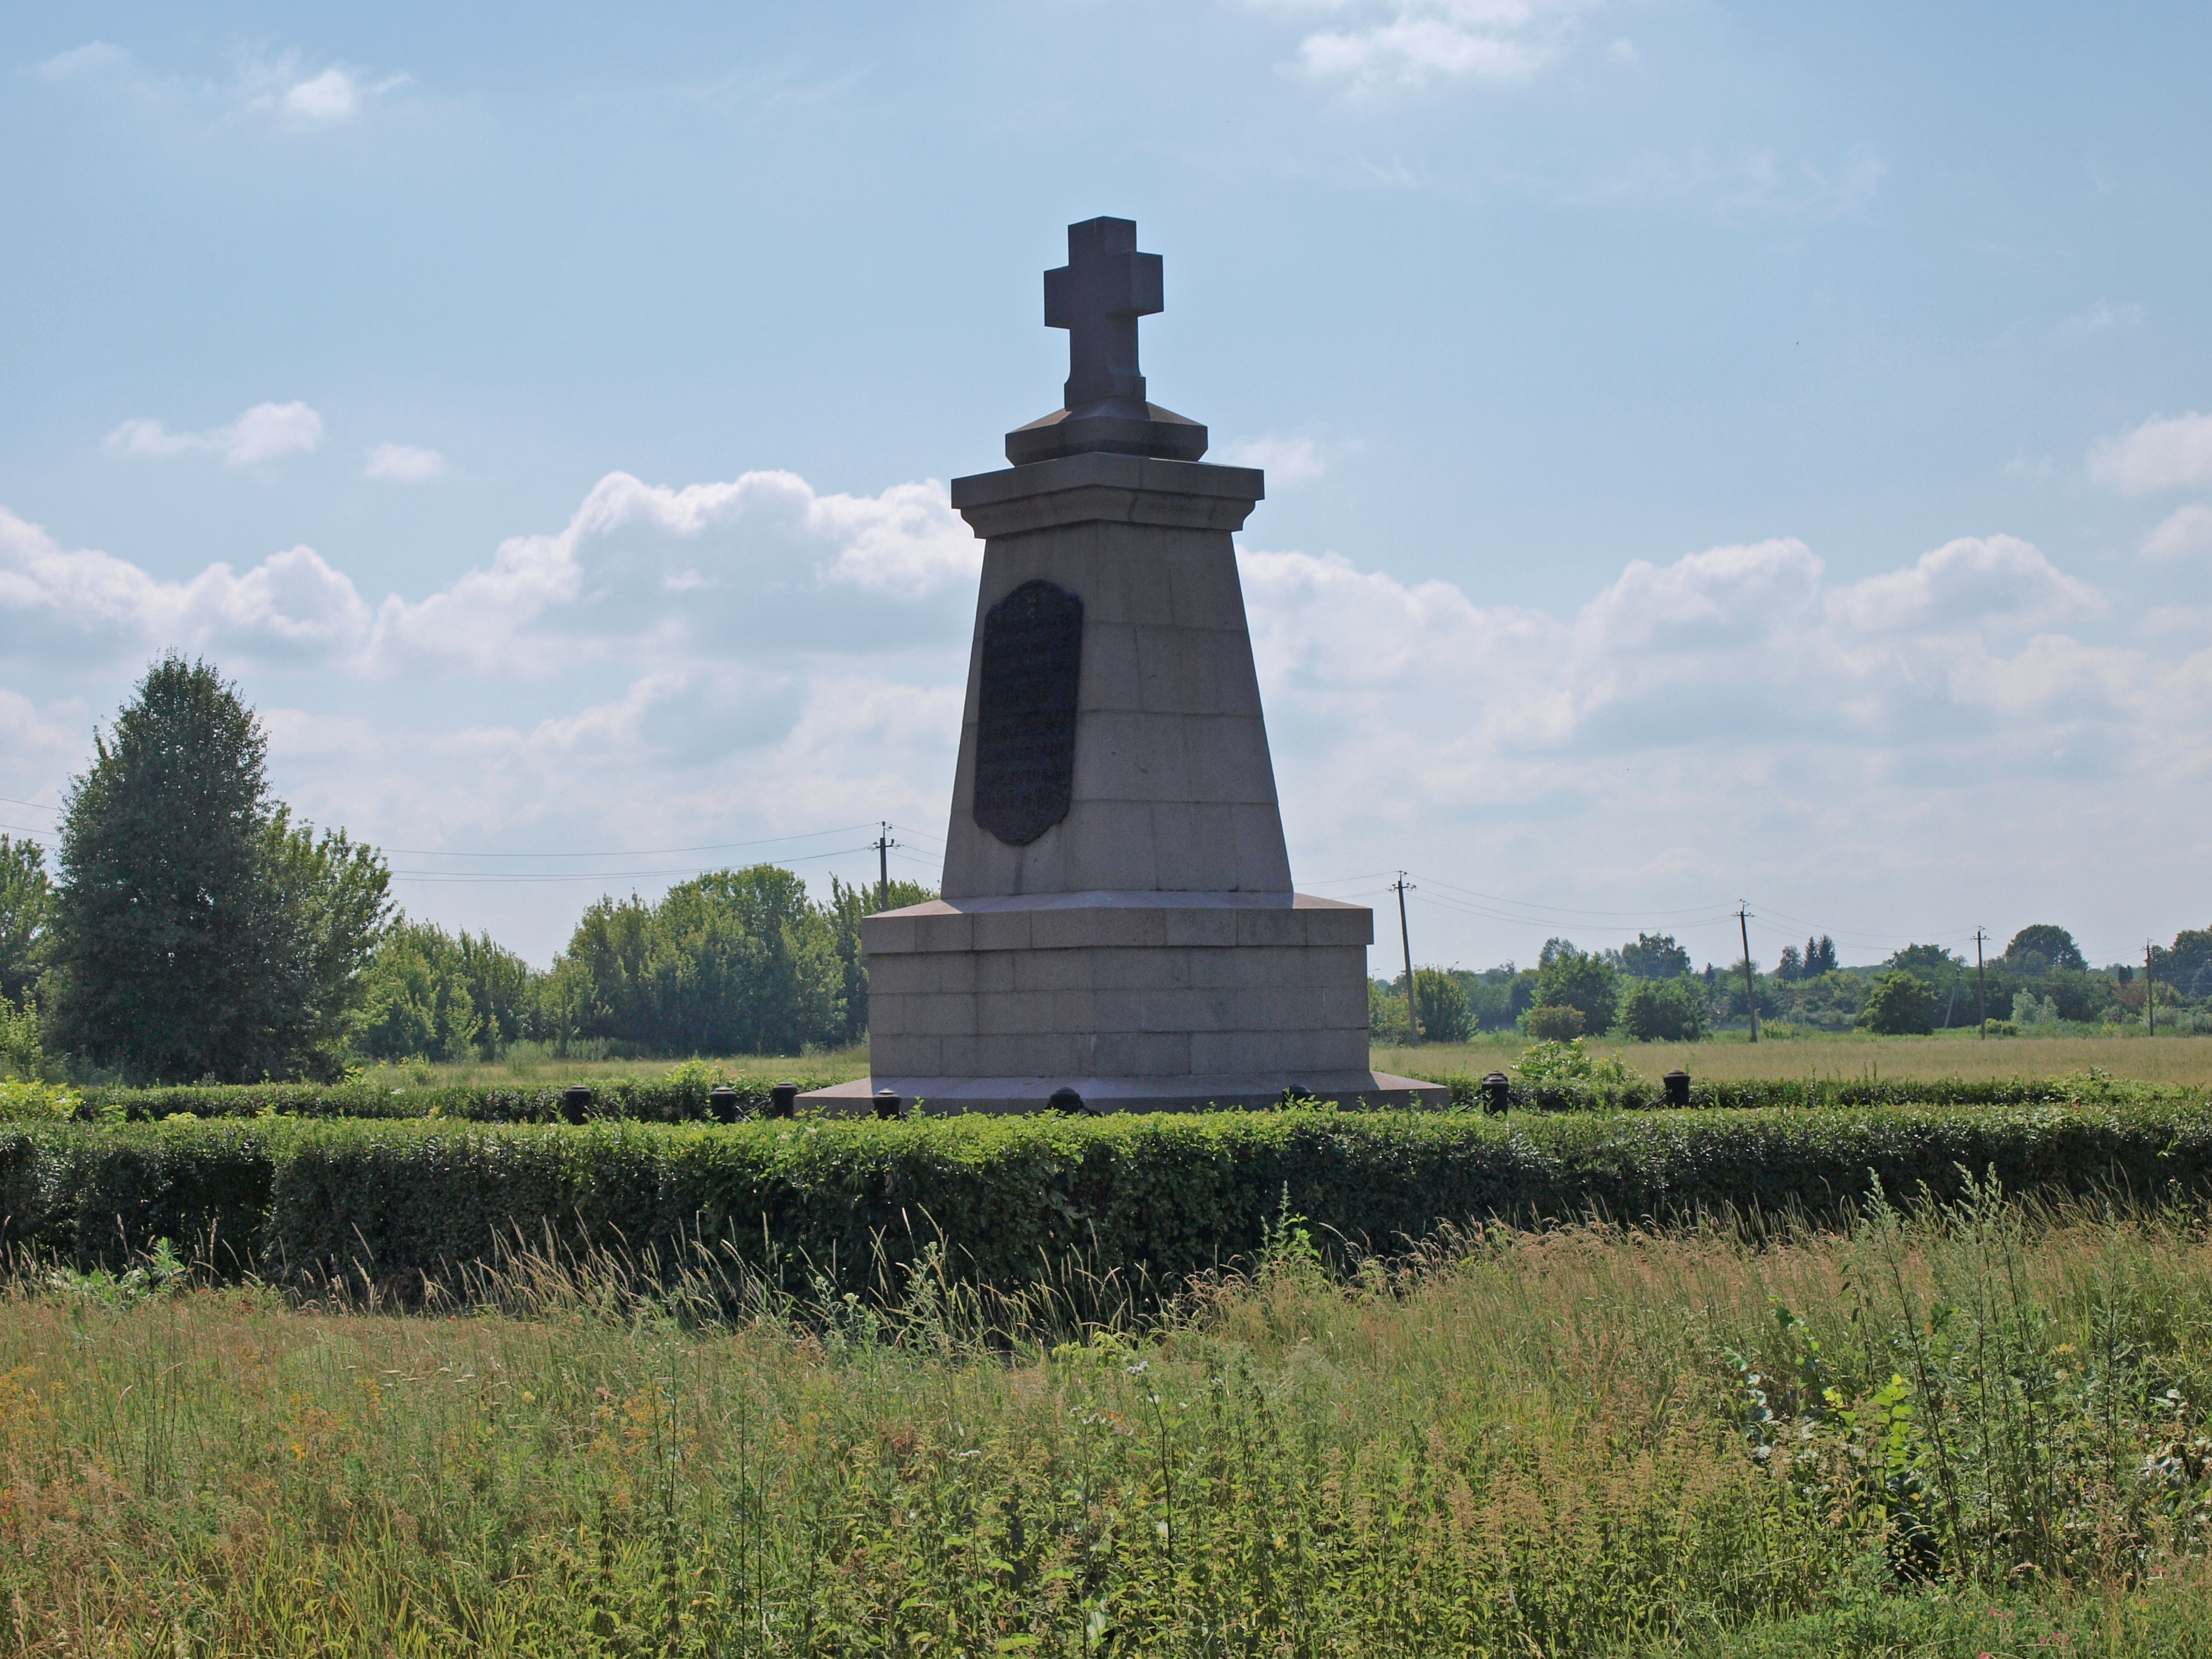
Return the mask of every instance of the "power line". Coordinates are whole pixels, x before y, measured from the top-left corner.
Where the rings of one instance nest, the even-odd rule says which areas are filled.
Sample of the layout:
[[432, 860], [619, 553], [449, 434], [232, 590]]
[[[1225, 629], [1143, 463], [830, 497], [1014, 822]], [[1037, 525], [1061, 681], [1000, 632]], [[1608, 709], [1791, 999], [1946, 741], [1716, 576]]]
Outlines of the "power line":
[[[620, 882], [667, 876], [690, 877], [709, 873], [712, 867], [696, 866], [617, 872], [559, 872], [393, 871], [393, 879], [434, 883], [483, 884], [538, 884], [568, 882]], [[815, 861], [875, 850], [872, 844], [793, 857], [782, 861], [789, 863]]]
[[454, 852], [440, 849], [380, 848], [383, 851], [400, 855], [476, 859], [549, 859], [623, 856], [658, 856], [726, 850], [813, 839], [871, 828], [866, 823], [744, 842], [662, 848], [622, 848], [588, 852]]

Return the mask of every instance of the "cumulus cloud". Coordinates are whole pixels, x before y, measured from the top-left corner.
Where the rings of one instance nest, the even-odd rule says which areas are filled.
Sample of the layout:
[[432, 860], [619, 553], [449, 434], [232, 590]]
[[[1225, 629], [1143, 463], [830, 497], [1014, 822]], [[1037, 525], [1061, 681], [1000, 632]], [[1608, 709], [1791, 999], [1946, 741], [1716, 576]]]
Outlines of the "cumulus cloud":
[[2088, 454], [2088, 470], [2092, 479], [2130, 495], [2146, 494], [2212, 481], [2212, 416], [2192, 412], [2175, 418], [2153, 418], [2130, 432], [2097, 444]]
[[1328, 24], [1306, 34], [1298, 46], [1298, 68], [1314, 80], [1336, 83], [1354, 97], [1373, 97], [1442, 82], [1470, 80], [1504, 82], [1528, 80], [1550, 64], [1574, 38], [1582, 13], [1593, 9], [1592, 0], [1322, 0], [1317, 5], [1285, 0], [1269, 9], [1291, 15], [1324, 10], [1336, 15]]
[[357, 68], [338, 64], [311, 70], [295, 52], [272, 58], [248, 58], [240, 61], [232, 94], [241, 113], [272, 117], [283, 125], [299, 130], [327, 127], [349, 122], [362, 113], [370, 103], [410, 82], [404, 73], [373, 79]]
[[280, 656], [345, 654], [361, 648], [371, 616], [350, 580], [305, 545], [272, 553], [241, 574], [226, 562], [212, 564], [185, 582], [159, 580], [135, 564], [94, 550], [65, 550], [45, 530], [0, 507], [0, 617], [33, 626], [11, 628], [18, 655], [36, 644], [61, 653], [80, 652], [85, 640], [107, 640], [118, 652], [140, 652], [169, 644]]
[[2155, 559], [2171, 559], [2212, 551], [2212, 507], [2193, 503], [2180, 507], [2155, 527], [2146, 539], [2143, 550], [2145, 556]]
[[247, 410], [232, 424], [197, 433], [171, 433], [159, 419], [137, 418], [125, 421], [106, 437], [105, 445], [111, 452], [130, 455], [165, 456], [190, 453], [215, 453], [231, 466], [255, 465], [319, 447], [324, 429], [319, 413], [302, 401], [284, 404], [264, 403]]
[[[1945, 902], [1988, 870], [2062, 898], [2124, 793], [2177, 860], [2197, 855], [2191, 811], [2212, 763], [2212, 661], [2197, 613], [2142, 617], [2118, 645], [2094, 631], [2112, 601], [2017, 537], [1965, 537], [1842, 580], [1803, 540], [1784, 537], [1621, 563], [1564, 608], [1487, 604], [1475, 576], [1412, 581], [1337, 553], [1241, 550], [1239, 559], [1297, 871], [1307, 881], [1402, 863], [1473, 888], [1523, 892], [1549, 904], [1655, 908], [1680, 895], [1909, 891]], [[678, 487], [609, 473], [560, 525], [508, 538], [430, 590], [372, 596], [310, 547], [291, 547], [171, 580], [0, 512], [0, 793], [40, 799], [82, 760], [91, 714], [112, 711], [155, 651], [179, 644], [239, 675], [269, 722], [278, 787], [308, 816], [398, 848], [709, 848], [890, 817], [935, 835], [946, 811], [980, 547], [931, 480], [861, 495], [823, 493], [787, 471]], [[543, 961], [592, 896], [662, 880], [603, 860], [590, 884], [451, 882], [463, 863], [401, 884], [420, 913], [494, 931]], [[844, 875], [873, 874], [860, 835], [699, 855], [696, 863], [848, 850]], [[1469, 961], [1534, 950], [1528, 940], [1449, 945]], [[1421, 944], [1424, 957], [1452, 938], [1437, 912]], [[1832, 908], [1814, 922], [1839, 934], [1853, 921]]]
[[434, 449], [386, 442], [377, 444], [368, 453], [362, 476], [370, 480], [404, 483], [425, 482], [442, 476], [447, 470], [447, 458]]

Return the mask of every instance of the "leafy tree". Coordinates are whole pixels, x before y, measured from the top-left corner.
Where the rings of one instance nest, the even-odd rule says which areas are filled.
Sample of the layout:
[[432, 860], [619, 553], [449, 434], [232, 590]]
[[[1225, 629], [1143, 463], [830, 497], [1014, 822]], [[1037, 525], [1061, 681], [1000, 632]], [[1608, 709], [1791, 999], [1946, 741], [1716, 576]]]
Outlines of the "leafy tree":
[[2170, 949], [2154, 953], [2163, 979], [2193, 998], [2212, 995], [2212, 929], [2185, 930], [2177, 934]]
[[1707, 1034], [1706, 1001], [1692, 978], [1679, 976], [1662, 981], [1639, 980], [1631, 984], [1620, 1004], [1619, 1015], [1621, 1030], [1638, 1041], [1696, 1042]]
[[165, 1081], [333, 1073], [337, 1062], [338, 1024], [352, 980], [383, 921], [388, 873], [375, 854], [331, 831], [319, 840], [269, 799], [264, 772], [265, 739], [256, 717], [212, 665], [170, 653], [152, 666], [108, 734], [96, 734], [94, 767], [72, 781], [64, 807], [52, 927], [54, 992], [48, 1046]]
[[1792, 945], [1782, 947], [1775, 972], [1775, 977], [1784, 981], [1793, 981], [1802, 978], [1803, 972], [1802, 960], [1796, 947]]
[[887, 896], [874, 884], [847, 885], [833, 874], [831, 899], [828, 908], [841, 969], [844, 1014], [842, 1041], [848, 1045], [865, 1040], [868, 1029], [867, 971], [860, 921], [866, 915], [927, 902], [937, 896], [934, 890], [908, 880], [890, 881]]
[[1391, 981], [1370, 979], [1368, 983], [1370, 1042], [1380, 1045], [1400, 1046], [1407, 1042], [1407, 1012], [1403, 988], [1403, 976], [1401, 973], [1394, 985]]
[[1650, 980], [1673, 979], [1692, 973], [1692, 963], [1689, 955], [1671, 935], [1648, 935], [1640, 932], [1634, 944], [1623, 946], [1620, 952], [1620, 966], [1624, 972], [1638, 978]]
[[801, 878], [769, 864], [708, 874], [672, 888], [658, 905], [602, 899], [588, 908], [544, 988], [548, 1020], [558, 1035], [607, 1038], [662, 1054], [794, 1053], [809, 1044], [842, 1042], [845, 1034], [844, 975], [830, 915], [808, 902]]
[[1862, 1028], [1878, 1034], [1926, 1034], [1932, 1030], [1934, 995], [1923, 981], [1910, 971], [1893, 967], [1877, 975], [1856, 1023]]
[[44, 966], [52, 908], [52, 888], [44, 865], [44, 849], [35, 842], [14, 840], [0, 832], [0, 997], [20, 1005], [25, 1004]]
[[1546, 946], [1546, 958], [1537, 975], [1534, 1001], [1537, 1007], [1575, 1006], [1583, 1016], [1584, 1030], [1592, 1035], [1602, 1033], [1613, 1024], [1619, 991], [1620, 975], [1610, 963], [1577, 950], [1567, 941], [1555, 939]]
[[362, 1053], [378, 1059], [422, 1058], [447, 1060], [494, 1057], [532, 1029], [538, 976], [521, 958], [497, 945], [488, 935], [450, 934], [440, 927], [400, 919], [386, 934], [362, 975], [358, 1010], [352, 1021], [353, 1041]]
[[1467, 993], [1459, 978], [1449, 970], [1436, 968], [1419, 968], [1415, 970], [1415, 1001], [1424, 1042], [1464, 1042], [1472, 1033], [1473, 1024]]
[[1893, 954], [1884, 965], [1887, 968], [1909, 973], [1929, 987], [1948, 986], [1966, 969], [1964, 960], [1938, 945], [1913, 944]]
[[1571, 940], [1556, 936], [1547, 939], [1540, 953], [1539, 969], [1547, 967], [1562, 956], [1575, 957], [1582, 955]]
[[[2083, 971], [2087, 965], [2069, 931], [2055, 925], [2038, 924], [2023, 928], [2012, 938], [2002, 956], [2023, 972], [2038, 973], [2054, 969]], [[2027, 965], [2030, 955], [2042, 958], [2040, 969]]]

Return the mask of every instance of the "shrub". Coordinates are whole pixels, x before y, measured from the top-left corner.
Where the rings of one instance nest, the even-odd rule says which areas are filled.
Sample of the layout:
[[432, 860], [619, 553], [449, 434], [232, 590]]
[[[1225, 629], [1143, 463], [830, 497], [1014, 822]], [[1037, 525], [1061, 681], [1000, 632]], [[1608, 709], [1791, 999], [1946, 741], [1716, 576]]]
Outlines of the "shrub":
[[1706, 1035], [1706, 1004], [1699, 988], [1686, 977], [1657, 981], [1644, 980], [1633, 981], [1621, 1003], [1619, 1018], [1621, 1030], [1638, 1041], [1697, 1042]]
[[1468, 994], [1458, 978], [1448, 970], [1436, 968], [1423, 968], [1415, 969], [1415, 997], [1423, 1041], [1455, 1043], [1467, 1041], [1473, 1030]]
[[1934, 996], [1922, 980], [1902, 969], [1894, 969], [1883, 972], [1875, 980], [1856, 1023], [1862, 1028], [1882, 1035], [1926, 1034], [1932, 1030]]
[[1540, 1006], [1529, 1009], [1522, 1019], [1522, 1029], [1527, 1035], [1540, 1042], [1559, 1042], [1577, 1038], [1583, 1033], [1586, 1022], [1583, 1010], [1571, 1006]]

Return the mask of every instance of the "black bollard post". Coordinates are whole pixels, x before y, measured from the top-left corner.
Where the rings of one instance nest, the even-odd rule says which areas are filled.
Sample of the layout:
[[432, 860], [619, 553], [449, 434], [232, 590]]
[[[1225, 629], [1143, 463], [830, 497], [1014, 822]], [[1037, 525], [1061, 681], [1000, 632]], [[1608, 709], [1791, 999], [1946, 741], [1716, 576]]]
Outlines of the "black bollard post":
[[738, 1118], [738, 1097], [737, 1091], [729, 1085], [717, 1085], [709, 1093], [710, 1111], [714, 1120], [724, 1124], [734, 1123]]
[[1486, 1113], [1503, 1113], [1508, 1111], [1510, 1103], [1510, 1083], [1503, 1072], [1492, 1072], [1484, 1076], [1481, 1085]]
[[592, 1091], [587, 1086], [579, 1085], [571, 1086], [563, 1091], [562, 1110], [565, 1121], [573, 1125], [581, 1125], [590, 1117], [594, 1097]]
[[1690, 1103], [1690, 1075], [1685, 1071], [1678, 1069], [1666, 1073], [1663, 1079], [1667, 1103], [1669, 1107], [1687, 1107]]
[[893, 1090], [887, 1087], [876, 1091], [873, 1097], [874, 1115], [879, 1119], [897, 1119], [905, 1115], [905, 1103], [903, 1098]]
[[796, 1098], [799, 1091], [799, 1085], [795, 1081], [785, 1080], [771, 1085], [769, 1116], [779, 1118], [789, 1118], [794, 1115]]

